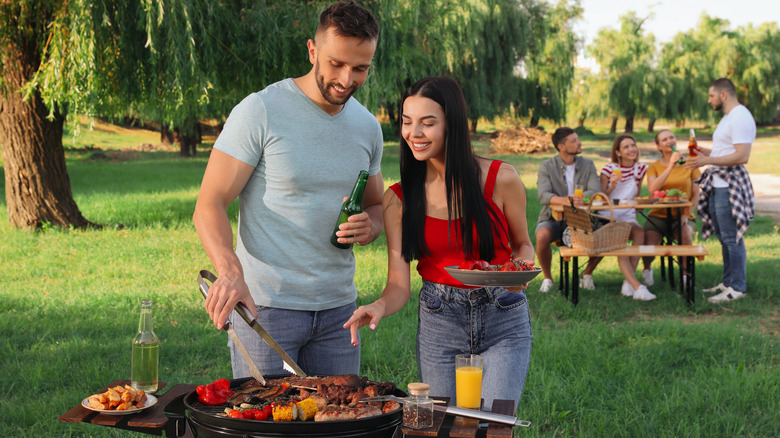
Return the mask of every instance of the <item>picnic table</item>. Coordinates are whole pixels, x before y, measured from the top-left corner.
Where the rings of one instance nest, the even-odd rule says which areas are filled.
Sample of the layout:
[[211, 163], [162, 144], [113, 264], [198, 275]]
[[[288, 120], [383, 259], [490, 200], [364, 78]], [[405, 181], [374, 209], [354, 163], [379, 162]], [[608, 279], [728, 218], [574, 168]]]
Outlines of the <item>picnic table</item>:
[[[167, 382], [159, 382], [159, 388], [156, 395], [158, 401], [156, 405], [136, 414], [122, 415], [114, 415], [100, 414], [85, 408], [79, 403], [58, 418], [59, 422], [86, 423], [158, 436], [185, 438], [196, 438], [185, 416], [184, 397], [195, 389], [197, 385], [191, 384], [176, 384], [163, 393], [162, 390], [167, 387]], [[448, 415], [435, 410], [433, 427], [419, 430], [398, 426], [392, 438], [420, 437], [461, 438], [495, 438], [512, 437], [513, 426], [491, 423], [486, 427], [481, 427], [478, 420]], [[495, 400], [491, 412], [514, 416], [514, 401], [506, 400]], [[108, 387], [122, 386], [131, 382], [128, 380], [116, 380], [98, 392], [104, 392]], [[448, 401], [448, 398], [434, 397], [441, 400]]]
[[[561, 250], [559, 259], [560, 275], [559, 287], [563, 295], [568, 298], [570, 289], [573, 304], [578, 304], [578, 285], [576, 281], [578, 273], [577, 258], [583, 256], [595, 257], [612, 256], [656, 256], [660, 258], [661, 267], [660, 271], [662, 280], [667, 280], [672, 288], [676, 287], [675, 283], [674, 268], [675, 257], [678, 265], [682, 266], [685, 259], [688, 267], [688, 275], [684, 282], [682, 270], [680, 270], [680, 292], [689, 304], [694, 301], [693, 290], [695, 286], [694, 267], [695, 259], [702, 260], [709, 253], [700, 246], [694, 244], [682, 248], [682, 228], [678, 226], [676, 235], [664, 235], [665, 245], [643, 246], [642, 250], [628, 248], [596, 254], [588, 254], [558, 244]], [[666, 216], [669, 230], [673, 230], [672, 223], [680, 218], [684, 209], [692, 207], [692, 202], [688, 201], [644, 203], [634, 200], [610, 206], [606, 204], [590, 206], [591, 212], [600, 212], [606, 210], [634, 209], [647, 220], [646, 209], [669, 209], [671, 213]], [[565, 209], [572, 207], [561, 205], [550, 205], [554, 220], [561, 220], [565, 218]], [[568, 275], [569, 269], [568, 262], [574, 260], [571, 280]], [[668, 248], [673, 246], [679, 247], [675, 250]]]

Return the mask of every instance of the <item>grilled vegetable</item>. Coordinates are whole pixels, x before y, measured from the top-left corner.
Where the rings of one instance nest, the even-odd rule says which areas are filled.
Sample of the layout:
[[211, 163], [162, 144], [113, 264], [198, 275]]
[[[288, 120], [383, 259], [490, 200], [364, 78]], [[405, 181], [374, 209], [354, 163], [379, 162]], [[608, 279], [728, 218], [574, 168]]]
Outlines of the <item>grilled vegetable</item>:
[[291, 401], [279, 401], [274, 404], [273, 409], [273, 417], [274, 421], [294, 421], [297, 417], [297, 408], [295, 402]]
[[296, 403], [297, 411], [297, 419], [299, 420], [306, 421], [314, 418], [314, 417], [317, 412], [317, 405], [315, 399], [309, 398]]

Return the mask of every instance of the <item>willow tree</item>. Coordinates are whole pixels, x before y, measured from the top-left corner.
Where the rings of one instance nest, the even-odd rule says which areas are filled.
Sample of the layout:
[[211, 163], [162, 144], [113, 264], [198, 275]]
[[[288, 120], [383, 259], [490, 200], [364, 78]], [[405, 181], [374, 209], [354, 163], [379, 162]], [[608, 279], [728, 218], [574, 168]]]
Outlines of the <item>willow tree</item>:
[[608, 99], [611, 108], [626, 118], [625, 132], [633, 132], [633, 126], [635, 117], [643, 115], [641, 111], [645, 104], [648, 90], [645, 86], [645, 81], [648, 74], [653, 68], [654, 60], [654, 38], [652, 34], [647, 34], [643, 28], [646, 18], [637, 17], [633, 11], [620, 17], [621, 21], [620, 30], [602, 28], [588, 49], [598, 62], [609, 85]]
[[[85, 227], [92, 224], [83, 217], [73, 198], [66, 168], [62, 139], [66, 105], [47, 103], [37, 86], [31, 81], [41, 69], [41, 63], [47, 54], [60, 49], [60, 42], [50, 36], [63, 31], [63, 24], [60, 19], [64, 9], [57, 0], [29, 0], [25, 1], [0, 1], [0, 103], [0, 137], [5, 175], [5, 191], [9, 220], [13, 226], [21, 228], [36, 228], [46, 221], [53, 224]], [[82, 87], [84, 82], [76, 82], [73, 87]]]
[[303, 74], [306, 64], [304, 31], [310, 37], [316, 25], [316, 17], [326, 2], [255, 2], [247, 0], [131, 0], [120, 2], [105, 2], [42, 0], [0, 1], [0, 48], [2, 87], [0, 97], [0, 144], [2, 148], [9, 222], [18, 228], [34, 228], [46, 223], [63, 226], [86, 227], [92, 225], [80, 212], [71, 192], [62, 144], [62, 133], [67, 109], [72, 114], [120, 116], [130, 112], [181, 130], [183, 135], [192, 135], [196, 121], [202, 117], [223, 117], [243, 96], [287, 75]]
[[521, 92], [522, 81], [516, 71], [517, 66], [526, 55], [530, 37], [527, 17], [520, 3], [515, 0], [474, 0], [465, 2], [461, 13], [452, 17], [452, 36], [459, 44], [453, 60], [452, 75], [460, 81], [467, 100], [472, 133], [476, 131], [479, 117], [491, 117], [506, 112], [517, 102]]
[[527, 58], [524, 64], [528, 72], [525, 99], [531, 114], [530, 126], [537, 126], [541, 117], [550, 119], [557, 123], [565, 119], [568, 93], [575, 75], [574, 69], [575, 59], [580, 42], [573, 29], [574, 21], [581, 17], [582, 11], [579, 0], [559, 0], [557, 4], [551, 6], [547, 3], [529, 4], [526, 9], [533, 12], [534, 19], [529, 23], [533, 30], [533, 36]]

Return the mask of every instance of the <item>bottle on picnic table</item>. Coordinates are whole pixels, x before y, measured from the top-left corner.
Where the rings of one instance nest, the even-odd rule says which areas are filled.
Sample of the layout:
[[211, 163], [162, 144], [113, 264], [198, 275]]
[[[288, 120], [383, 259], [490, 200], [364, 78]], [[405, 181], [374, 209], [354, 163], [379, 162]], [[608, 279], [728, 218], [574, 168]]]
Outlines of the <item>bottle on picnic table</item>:
[[357, 214], [363, 211], [362, 200], [368, 176], [368, 172], [364, 170], [361, 170], [350, 196], [342, 205], [339, 216], [330, 240], [335, 247], [342, 249], [348, 249], [352, 247], [352, 244], [338, 243], [338, 237], [336, 233], [339, 229], [340, 225], [348, 221], [349, 216]]
[[141, 312], [138, 331], [132, 341], [131, 374], [131, 386], [137, 390], [142, 390], [148, 393], [153, 393], [157, 391], [158, 387], [158, 378], [159, 356], [160, 341], [153, 330], [152, 315], [152, 299], [142, 299]]

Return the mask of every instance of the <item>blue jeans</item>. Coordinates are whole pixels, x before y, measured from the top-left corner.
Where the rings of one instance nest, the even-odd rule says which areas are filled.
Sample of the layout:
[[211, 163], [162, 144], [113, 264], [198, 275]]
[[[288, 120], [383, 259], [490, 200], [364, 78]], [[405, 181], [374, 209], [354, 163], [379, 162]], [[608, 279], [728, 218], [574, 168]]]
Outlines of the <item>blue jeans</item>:
[[455, 401], [455, 355], [460, 354], [478, 354], [484, 356], [483, 382], [482, 387], [483, 409], [490, 410], [494, 399], [509, 399], [519, 403], [529, 367], [532, 339], [529, 311], [525, 294], [521, 292], [511, 292], [499, 287], [488, 287], [477, 289], [461, 289], [423, 280], [419, 303], [417, 342], [417, 362], [421, 381], [431, 385], [430, 395], [450, 397], [451, 401]]
[[[360, 348], [351, 344], [350, 331], [343, 329], [343, 325], [352, 315], [356, 307], [355, 303], [336, 308], [320, 311], [300, 311], [257, 306], [258, 322], [280, 345], [287, 354], [309, 375], [327, 375], [358, 374], [360, 363]], [[289, 372], [283, 370], [283, 362], [280, 356], [266, 344], [264, 340], [234, 311], [228, 318], [263, 375], [289, 375]], [[233, 373], [233, 378], [248, 377], [249, 373], [247, 363], [230, 339], [228, 345], [230, 349]]]
[[723, 270], [722, 281], [724, 285], [740, 292], [746, 292], [746, 250], [743, 239], [737, 240], [737, 225], [732, 215], [732, 207], [729, 200], [729, 188], [715, 188], [709, 200], [709, 208], [716, 234], [722, 246]]

